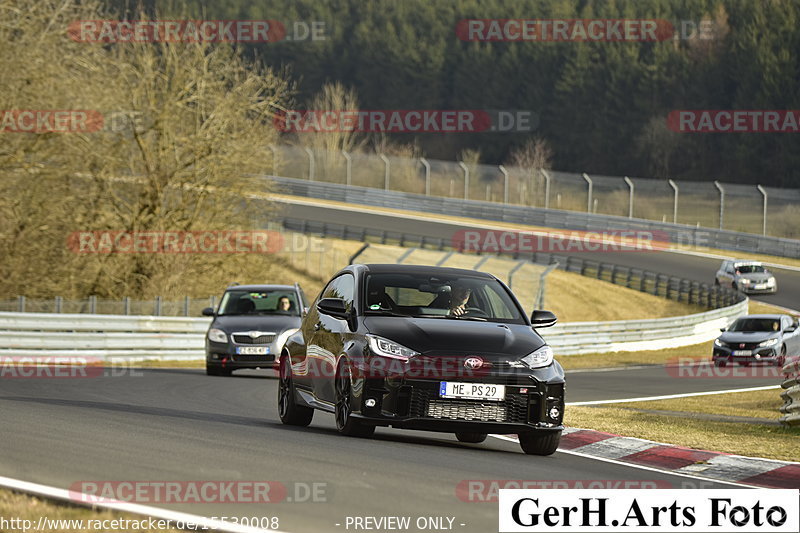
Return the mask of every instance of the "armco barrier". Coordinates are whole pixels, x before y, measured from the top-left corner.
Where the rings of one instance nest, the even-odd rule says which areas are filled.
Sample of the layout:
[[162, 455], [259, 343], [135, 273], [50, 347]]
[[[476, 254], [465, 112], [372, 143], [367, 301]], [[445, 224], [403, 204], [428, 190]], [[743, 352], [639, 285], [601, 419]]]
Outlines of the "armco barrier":
[[262, 176], [278, 184], [279, 188], [293, 195], [344, 202], [348, 203], [488, 220], [510, 222], [550, 228], [589, 231], [630, 230], [658, 231], [667, 233], [673, 243], [708, 247], [726, 250], [766, 254], [800, 259], [800, 240], [774, 237], [708, 228], [607, 215], [592, 214], [481, 201], [439, 197], [372, 188], [321, 182], [275, 176]]
[[784, 414], [779, 420], [782, 424], [789, 426], [800, 426], [800, 358], [796, 358], [783, 367], [782, 372], [787, 379], [781, 385], [784, 390], [780, 396], [784, 401], [784, 405], [780, 408], [780, 412]]
[[[43, 357], [97, 357], [111, 360], [121, 359], [202, 360], [204, 356], [204, 334], [210, 322], [209, 318], [136, 317], [117, 315], [81, 315], [25, 313], [0, 313], [0, 361], [4, 356]], [[731, 306], [693, 315], [634, 321], [566, 323], [541, 331], [558, 355], [627, 350], [667, 348], [698, 343], [713, 338], [719, 329], [747, 310], [747, 299]]]

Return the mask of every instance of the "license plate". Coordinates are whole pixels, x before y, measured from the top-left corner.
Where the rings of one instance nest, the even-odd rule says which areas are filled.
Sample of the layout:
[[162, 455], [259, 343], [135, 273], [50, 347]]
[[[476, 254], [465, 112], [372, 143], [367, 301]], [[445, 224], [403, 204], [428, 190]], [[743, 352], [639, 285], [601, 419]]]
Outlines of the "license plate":
[[735, 350], [731, 353], [736, 356], [747, 356], [752, 355], [752, 351], [750, 350]]
[[758, 284], [753, 287], [758, 290], [766, 289], [767, 287], [767, 285], [765, 284]]
[[503, 400], [505, 395], [505, 386], [501, 385], [459, 382], [440, 382], [440, 397], [444, 398], [475, 399], [497, 401]]
[[236, 353], [240, 355], [265, 355], [269, 353], [269, 346], [236, 346]]

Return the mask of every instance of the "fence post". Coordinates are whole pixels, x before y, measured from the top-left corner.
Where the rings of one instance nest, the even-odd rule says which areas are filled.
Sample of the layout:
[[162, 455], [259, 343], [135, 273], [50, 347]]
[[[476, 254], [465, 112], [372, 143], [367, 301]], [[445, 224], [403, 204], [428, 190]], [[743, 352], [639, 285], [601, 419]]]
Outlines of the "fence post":
[[463, 161], [459, 161], [458, 164], [464, 171], [464, 199], [466, 200], [468, 199], [469, 177], [469, 169]]
[[587, 183], [588, 187], [587, 194], [588, 192], [587, 201], [587, 212], [590, 213], [592, 212], [592, 203], [593, 183], [590, 177], [585, 173], [583, 173], [582, 176]]
[[346, 161], [346, 185], [349, 186], [352, 184], [352, 159], [348, 152], [342, 149], [341, 152]]
[[161, 296], [156, 296], [155, 299], [155, 316], [161, 316], [162, 308], [162, 303]]
[[508, 279], [509, 283], [508, 284], [509, 289], [513, 289], [513, 277], [517, 270], [518, 270], [528, 262], [521, 260], [517, 262], [517, 263], [509, 272]]
[[629, 177], [625, 176], [624, 180], [629, 187], [629, 199], [628, 218], [633, 218], [634, 194], [634, 184]]
[[268, 147], [270, 150], [272, 154], [272, 173], [273, 175], [277, 175], [277, 167], [276, 163], [277, 159], [276, 153], [277, 155], [277, 147], [273, 144], [269, 144]]
[[723, 229], [724, 209], [724, 198], [725, 194], [723, 186], [716, 180], [713, 183], [718, 190], [720, 194], [719, 213], [719, 229], [721, 230]]
[[673, 223], [677, 223], [678, 199], [679, 193], [679, 189], [676, 183], [672, 179], [668, 179], [668, 182], [674, 192], [673, 203]]
[[425, 167], [425, 195], [430, 196], [431, 167], [428, 161], [422, 156], [419, 160], [421, 164]]
[[123, 300], [124, 315], [130, 315], [131, 307], [130, 305], [131, 301], [130, 297], [125, 297]]
[[540, 274], [539, 279], [539, 286], [537, 290], [537, 294], [536, 298], [535, 309], [543, 309], [544, 307], [545, 290], [546, 282], [546, 277], [551, 271], [559, 266], [559, 262], [555, 261], [547, 266]]
[[190, 300], [188, 296], [184, 296], [184, 316], [188, 318], [189, 314]]
[[499, 171], [503, 174], [504, 178], [504, 190], [503, 203], [508, 205], [509, 197], [509, 175], [507, 171], [503, 165], [499, 165]]
[[59, 296], [55, 296], [55, 312], [57, 313], [61, 313], [62, 309], [63, 297]]
[[305, 150], [309, 158], [309, 165], [308, 169], [309, 175], [309, 181], [315, 181], [315, 165], [314, 154], [312, 150], [308, 147], [306, 147]]
[[388, 158], [383, 154], [379, 154], [380, 159], [384, 162], [385, 166], [384, 183], [384, 189], [389, 191], [390, 173], [390, 162]]
[[760, 184], [756, 187], [763, 196], [763, 205], [762, 228], [762, 235], [766, 236], [767, 232], [767, 211], [768, 193]]
[[19, 296], [17, 297], [18, 305], [18, 312], [21, 312], [19, 313], [25, 312], [25, 296]]
[[542, 174], [545, 179], [545, 197], [544, 208], [547, 209], [549, 208], [549, 202], [550, 192], [551, 178], [548, 172], [544, 169], [540, 169]]
[[96, 314], [96, 296], [92, 294], [89, 298], [90, 314]]

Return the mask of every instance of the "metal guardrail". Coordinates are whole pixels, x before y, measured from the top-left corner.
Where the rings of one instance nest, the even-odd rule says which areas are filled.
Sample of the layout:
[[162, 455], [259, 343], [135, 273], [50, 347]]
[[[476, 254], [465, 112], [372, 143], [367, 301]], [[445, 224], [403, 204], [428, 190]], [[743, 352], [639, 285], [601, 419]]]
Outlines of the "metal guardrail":
[[[512, 256], [516, 259], [526, 259], [539, 264], [549, 265], [557, 262], [560, 269], [609, 282], [651, 294], [682, 302], [713, 308], [726, 307], [747, 300], [744, 295], [731, 289], [641, 269], [544, 252], [531, 252], [533, 253], [499, 254]], [[288, 229], [305, 233], [315, 233], [336, 238], [356, 240], [363, 242], [375, 241], [383, 244], [396, 243], [402, 246], [411, 246], [441, 250], [453, 250], [453, 244], [450, 240], [422, 235], [388, 231], [347, 224], [330, 224], [299, 219], [283, 218], [283, 224]]]
[[14, 313], [0, 312], [0, 357], [82, 357], [106, 359], [121, 358], [166, 359], [172, 360], [191, 359], [200, 359], [204, 357], [204, 335], [211, 320], [207, 318], [73, 314], [27, 313]]
[[[0, 364], [3, 357], [89, 357], [109, 360], [126, 359], [202, 360], [204, 356], [204, 335], [211, 319], [205, 318], [153, 317], [110, 315], [23, 313], [0, 313]], [[558, 325], [543, 332], [557, 354], [597, 353], [637, 349], [653, 349], [687, 345], [708, 340], [735, 317], [747, 312], [747, 300], [728, 307], [694, 315], [635, 321], [569, 323]]]
[[589, 231], [632, 230], [665, 232], [669, 237], [671, 243], [688, 246], [701, 246], [733, 251], [757, 253], [800, 259], [800, 240], [775, 237], [747, 233], [608, 215], [594, 214], [463, 199], [439, 197], [381, 189], [312, 181], [274, 176], [263, 176], [279, 185], [282, 190], [294, 195], [357, 204], [489, 220], [510, 222], [550, 228]]
[[782, 370], [783, 375], [787, 378], [780, 386], [785, 390], [781, 393], [781, 397], [784, 401], [784, 405], [780, 408], [780, 412], [784, 414], [779, 420], [783, 425], [790, 426], [800, 426], [800, 358], [796, 358], [784, 366]]

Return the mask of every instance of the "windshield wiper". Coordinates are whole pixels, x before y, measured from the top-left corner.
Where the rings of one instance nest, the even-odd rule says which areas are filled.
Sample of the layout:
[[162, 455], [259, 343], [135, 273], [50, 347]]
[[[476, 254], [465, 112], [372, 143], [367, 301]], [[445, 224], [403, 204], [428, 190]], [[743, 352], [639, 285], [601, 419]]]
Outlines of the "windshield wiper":
[[366, 310], [364, 314], [367, 315], [383, 316], [406, 317], [410, 317], [410, 315], [399, 313], [389, 310], [383, 309], [378, 310]]
[[425, 318], [432, 318], [449, 319], [464, 320], [483, 321], [487, 321], [487, 319], [482, 317], [476, 317], [468, 316], [460, 315], [462, 316], [450, 315], [431, 315], [427, 314], [425, 315], [416, 315], [416, 317]]

